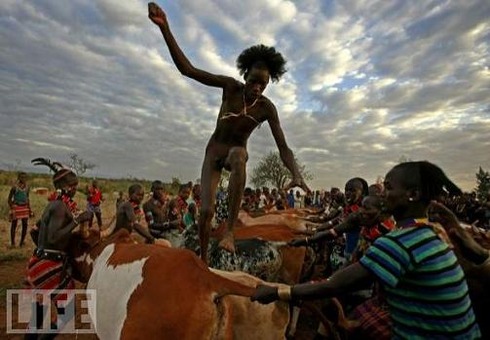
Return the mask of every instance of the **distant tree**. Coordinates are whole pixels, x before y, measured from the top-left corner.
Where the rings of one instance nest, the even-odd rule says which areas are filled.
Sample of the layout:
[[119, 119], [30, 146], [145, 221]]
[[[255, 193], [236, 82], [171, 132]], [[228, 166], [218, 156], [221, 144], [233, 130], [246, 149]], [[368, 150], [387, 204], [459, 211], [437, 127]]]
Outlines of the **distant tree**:
[[490, 174], [488, 171], [484, 171], [481, 166], [480, 168], [479, 166], [479, 170], [476, 174], [477, 184], [476, 190], [477, 196], [480, 200], [483, 200], [487, 195], [490, 190]]
[[78, 176], [82, 176], [84, 174], [89, 170], [91, 170], [96, 167], [96, 164], [88, 162], [75, 153], [70, 153], [69, 155], [69, 159], [68, 164]]
[[[250, 181], [256, 187], [260, 187], [270, 185], [277, 188], [282, 188], [286, 185], [288, 181], [292, 179], [291, 174], [281, 160], [279, 152], [272, 151], [262, 158], [259, 162], [257, 166], [253, 169]], [[298, 164], [299, 170], [305, 181], [313, 179], [313, 175], [306, 170], [304, 165]]]

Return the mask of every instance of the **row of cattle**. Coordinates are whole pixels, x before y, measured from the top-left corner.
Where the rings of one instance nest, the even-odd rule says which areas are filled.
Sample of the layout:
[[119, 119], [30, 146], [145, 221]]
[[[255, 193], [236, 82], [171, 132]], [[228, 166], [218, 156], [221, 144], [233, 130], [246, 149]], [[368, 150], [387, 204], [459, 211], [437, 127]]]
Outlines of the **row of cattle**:
[[[221, 270], [207, 267], [193, 252], [186, 249], [161, 247], [135, 243], [131, 236], [123, 230], [101, 241], [97, 231], [91, 229], [89, 238], [75, 238], [77, 243], [74, 267], [75, 278], [87, 283], [87, 288], [97, 290], [97, 309], [89, 311], [93, 319], [97, 315], [95, 326], [100, 339], [161, 338], [198, 339], [284, 339], [286, 334], [293, 335], [297, 318], [298, 308], [291, 314], [289, 305], [280, 301], [267, 305], [251, 302], [249, 298], [254, 292], [256, 285], [267, 280], [269, 284], [294, 284], [304, 280], [304, 274], [310, 271], [314, 256], [304, 247], [295, 248], [287, 246], [287, 242], [307, 231], [307, 215], [313, 211], [290, 211], [286, 214], [269, 214], [255, 219], [240, 213], [240, 225], [235, 228], [239, 258], [212, 247], [210, 251], [210, 265]], [[481, 279], [489, 277], [470, 264], [465, 263], [471, 294], [483, 304], [488, 302], [487, 281]], [[337, 323], [346, 327], [350, 324], [344, 319], [341, 307], [337, 304], [339, 316]], [[475, 306], [477, 317], [483, 315], [479, 306]], [[322, 315], [318, 315], [324, 322], [324, 326], [330, 326]], [[246, 274], [244, 270], [255, 275]]]
[[[230, 260], [231, 255], [213, 248], [210, 253], [210, 262], [225, 270], [209, 268], [191, 251], [186, 249], [161, 247], [136, 243], [126, 231], [122, 230], [101, 241], [97, 231], [91, 230], [88, 238], [74, 238], [78, 244], [75, 248], [74, 278], [87, 283], [87, 289], [97, 289], [97, 309], [88, 312], [96, 319], [95, 326], [99, 339], [159, 338], [200, 339], [281, 339], [285, 337], [291, 319], [290, 306], [284, 302], [262, 305], [249, 299], [258, 284], [266, 282], [257, 276], [288, 284], [298, 283], [304, 270], [306, 248], [287, 247], [287, 242], [295, 238], [306, 229], [305, 219], [290, 214], [286, 216], [272, 215], [248, 221], [236, 229], [237, 247], [242, 254], [248, 254], [246, 261]], [[251, 256], [262, 251], [262, 256]], [[251, 271], [255, 276], [242, 272]], [[289, 332], [295, 332], [292, 326]]]

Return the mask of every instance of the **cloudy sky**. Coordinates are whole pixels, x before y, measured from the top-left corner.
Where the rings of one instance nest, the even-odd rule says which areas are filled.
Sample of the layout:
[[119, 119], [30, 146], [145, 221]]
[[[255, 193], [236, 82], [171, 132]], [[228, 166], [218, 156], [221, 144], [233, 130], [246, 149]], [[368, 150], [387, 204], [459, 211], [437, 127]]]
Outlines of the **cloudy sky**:
[[[474, 188], [478, 166], [490, 171], [490, 5], [489, 0], [445, 1], [263, 0], [248, 1], [228, 0], [159, 0], [158, 4], [166, 11], [173, 32], [182, 49], [196, 67], [215, 73], [241, 78], [235, 68], [236, 57], [245, 48], [258, 43], [275, 46], [288, 60], [288, 73], [278, 83], [270, 84], [265, 93], [276, 105], [288, 143], [298, 158], [314, 176], [309, 186], [316, 188], [342, 187], [350, 177], [361, 176], [371, 182], [388, 171], [402, 157], [414, 160], [429, 160], [441, 166], [454, 181], [466, 190]], [[66, 162], [71, 152], [98, 166], [90, 176], [128, 177], [169, 180], [174, 176], [186, 181], [198, 179], [206, 143], [214, 128], [221, 97], [220, 89], [209, 88], [181, 75], [173, 65], [159, 29], [147, 19], [147, 2], [132, 0], [1, 0], [0, 8], [0, 166], [5, 168], [14, 164], [27, 167], [31, 158], [43, 156]], [[264, 155], [276, 148], [268, 124], [254, 132], [249, 142], [249, 172]]]

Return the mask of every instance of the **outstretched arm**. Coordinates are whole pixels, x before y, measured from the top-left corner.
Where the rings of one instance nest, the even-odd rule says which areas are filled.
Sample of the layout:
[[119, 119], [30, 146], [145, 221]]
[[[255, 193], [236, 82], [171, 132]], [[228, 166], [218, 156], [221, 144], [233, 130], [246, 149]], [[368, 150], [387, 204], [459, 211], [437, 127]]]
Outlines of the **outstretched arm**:
[[215, 75], [197, 68], [195, 68], [185, 55], [177, 43], [170, 29], [165, 12], [155, 3], [149, 3], [148, 5], [149, 17], [152, 22], [159, 27], [167, 45], [171, 56], [178, 70], [184, 75], [204, 84], [209, 86], [225, 88], [236, 83], [236, 80], [230, 77], [225, 76]]
[[294, 155], [290, 148], [288, 146], [282, 129], [279, 120], [277, 111], [275, 107], [272, 103], [267, 103], [270, 105], [268, 122], [273, 136], [279, 151], [281, 159], [286, 167], [291, 172], [292, 176], [292, 181], [283, 189], [288, 190], [296, 186], [301, 187], [305, 191], [310, 191], [310, 190], [304, 181], [295, 160]]
[[293, 286], [285, 292], [280, 292], [277, 287], [265, 285], [258, 285], [255, 293], [251, 298], [252, 301], [257, 301], [264, 304], [270, 303], [279, 299], [284, 300], [309, 300], [336, 296], [340, 295], [363, 288], [374, 280], [374, 276], [359, 263], [356, 263], [338, 271], [328, 280], [316, 283], [306, 283]]

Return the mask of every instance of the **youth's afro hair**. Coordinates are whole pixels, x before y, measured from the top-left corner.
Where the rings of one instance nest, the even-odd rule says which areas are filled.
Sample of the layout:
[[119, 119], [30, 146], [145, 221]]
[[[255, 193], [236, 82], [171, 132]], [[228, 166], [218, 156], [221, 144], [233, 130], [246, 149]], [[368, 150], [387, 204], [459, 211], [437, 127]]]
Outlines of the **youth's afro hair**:
[[277, 82], [286, 71], [285, 64], [286, 66], [286, 61], [282, 55], [273, 47], [269, 47], [262, 44], [255, 45], [244, 50], [238, 57], [236, 63], [238, 70], [239, 68], [240, 75], [245, 75], [245, 77], [255, 63], [259, 62], [264, 63], [268, 70], [272, 81]]

